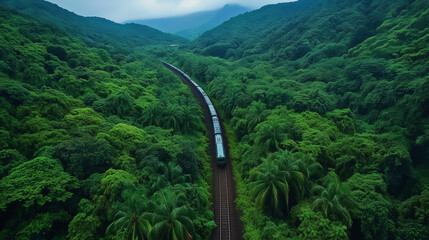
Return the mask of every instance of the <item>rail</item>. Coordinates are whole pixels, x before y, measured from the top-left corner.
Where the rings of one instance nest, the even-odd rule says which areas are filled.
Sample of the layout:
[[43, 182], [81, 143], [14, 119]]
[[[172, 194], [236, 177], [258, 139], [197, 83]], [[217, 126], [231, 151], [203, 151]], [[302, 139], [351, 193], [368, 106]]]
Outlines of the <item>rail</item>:
[[[215, 160], [212, 164], [214, 173], [213, 178], [213, 184], [214, 186], [213, 191], [214, 210], [215, 220], [217, 227], [213, 233], [211, 239], [218, 240], [224, 240], [241, 239], [241, 228], [238, 217], [233, 205], [234, 196], [233, 187], [232, 177], [230, 176], [232, 173], [230, 168], [231, 166], [229, 162], [224, 166], [218, 166]], [[179, 69], [172, 65], [162, 61], [163, 64], [177, 75], [181, 77], [182, 81], [189, 86], [196, 97], [205, 110], [206, 122], [209, 132], [214, 135], [212, 116], [211, 111], [215, 111], [214, 106], [211, 110], [205, 100], [203, 92], [199, 85], [192, 80], [189, 76]], [[211, 143], [214, 147], [211, 150], [213, 159], [216, 159], [216, 154], [214, 138], [210, 138]], [[225, 155], [228, 155], [226, 150], [224, 147]]]
[[219, 173], [223, 172], [224, 176], [218, 178], [219, 182], [220, 194], [220, 204], [219, 219], [220, 223], [219, 232], [219, 239], [222, 240], [230, 240], [231, 238], [230, 214], [229, 204], [228, 187], [228, 181], [226, 172], [225, 168]]

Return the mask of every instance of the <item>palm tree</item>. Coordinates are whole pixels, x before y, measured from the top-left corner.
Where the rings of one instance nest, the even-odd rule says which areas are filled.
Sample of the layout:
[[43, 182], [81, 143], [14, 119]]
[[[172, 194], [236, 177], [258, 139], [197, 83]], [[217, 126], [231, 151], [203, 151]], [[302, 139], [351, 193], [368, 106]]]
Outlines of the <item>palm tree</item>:
[[299, 169], [297, 162], [293, 157], [288, 156], [289, 152], [285, 151], [277, 154], [271, 154], [267, 159], [263, 159], [262, 164], [252, 170], [250, 174], [252, 193], [255, 198], [256, 206], [262, 209], [268, 210], [272, 214], [277, 215], [286, 209], [286, 213], [289, 212], [290, 195], [293, 191], [294, 200], [299, 200], [304, 195], [306, 186], [306, 177]]
[[191, 240], [192, 238], [190, 232], [194, 231], [193, 223], [191, 220], [194, 216], [192, 209], [185, 205], [186, 198], [183, 193], [176, 195], [170, 192], [164, 191], [164, 192], [156, 194], [154, 198], [159, 198], [159, 203], [156, 204], [153, 213], [151, 214], [153, 223], [153, 227], [150, 233], [151, 239], [176, 240]]
[[240, 87], [235, 84], [230, 84], [225, 90], [223, 94], [220, 102], [223, 108], [223, 109], [228, 116], [231, 116], [232, 112], [236, 108], [237, 104], [240, 100], [240, 96], [242, 92], [240, 89]]
[[199, 110], [198, 108], [194, 106], [184, 105], [182, 109], [183, 111], [183, 120], [182, 129], [181, 129], [183, 133], [188, 133], [194, 130], [198, 130], [201, 129], [200, 119], [198, 113], [199, 115]]
[[289, 185], [288, 184], [285, 177], [285, 173], [281, 171], [278, 165], [273, 161], [264, 158], [262, 164], [255, 168], [251, 170], [250, 174], [251, 184], [251, 192], [255, 199], [255, 203], [258, 208], [267, 210], [271, 213], [278, 213], [283, 211], [280, 206], [282, 202], [288, 202]]
[[120, 231], [125, 230], [128, 239], [135, 240], [142, 240], [149, 239], [149, 233], [151, 229], [149, 222], [145, 219], [143, 209], [144, 211], [144, 207], [143, 200], [137, 195], [133, 193], [127, 200], [125, 205], [121, 205], [119, 209], [116, 213], [114, 217], [115, 221], [110, 224], [106, 230], [106, 234], [111, 234], [115, 231]]
[[209, 82], [207, 86], [208, 86], [209, 91], [210, 95], [215, 97], [216, 98], [220, 99], [223, 95], [225, 92], [226, 87], [227, 87], [230, 82], [228, 79], [222, 79], [222, 81], [216, 80]]
[[162, 118], [163, 108], [160, 104], [156, 104], [149, 107], [142, 112], [142, 117], [140, 118], [140, 122], [144, 125], [150, 125], [161, 126], [162, 124]]
[[269, 158], [276, 159], [279, 163], [280, 168], [285, 172], [286, 176], [285, 176], [289, 184], [293, 186], [293, 190], [295, 191], [295, 199], [296, 201], [303, 198], [308, 191], [307, 187], [307, 183], [308, 179], [305, 173], [307, 169], [303, 169], [303, 163], [302, 158], [296, 157], [300, 155], [297, 153], [293, 153], [286, 150], [282, 150], [277, 152], [270, 155]]
[[335, 172], [331, 171], [325, 177], [323, 181], [323, 186], [318, 185], [312, 188], [312, 192], [318, 195], [318, 197], [313, 203], [313, 209], [320, 211], [324, 217], [334, 220], [339, 220], [343, 223], [348, 227], [351, 227], [352, 221], [348, 208], [351, 209], [355, 208], [357, 205], [352, 196], [350, 190], [347, 185], [341, 182], [338, 176]]
[[293, 154], [293, 157], [298, 160], [297, 163], [300, 170], [305, 175], [308, 180], [312, 180], [319, 179], [323, 176], [323, 168], [321, 164], [316, 161], [312, 158], [301, 152], [297, 152]]
[[265, 120], [266, 116], [267, 116], [267, 112], [265, 104], [260, 101], [255, 101], [257, 102], [252, 102], [252, 104], [250, 106], [249, 111], [246, 115], [246, 119], [248, 122], [247, 128], [249, 133], [250, 132], [254, 130], [253, 129], [257, 126], [256, 125]]
[[284, 140], [285, 136], [285, 134], [283, 134], [283, 127], [277, 122], [271, 123], [270, 121], [270, 123], [258, 125], [256, 129], [257, 131], [255, 139], [255, 143], [266, 153], [271, 152], [273, 152], [280, 149], [280, 143]]
[[130, 113], [133, 107], [133, 99], [129, 93], [125, 91], [124, 91], [117, 93], [108, 98], [111, 102], [115, 113], [119, 116], [122, 117]]
[[158, 176], [157, 180], [156, 181], [152, 186], [152, 192], [154, 192], [170, 185], [172, 186], [178, 184], [186, 184], [190, 177], [188, 174], [182, 174], [183, 171], [181, 167], [176, 163], [172, 161], [171, 161], [166, 165], [162, 163], [159, 165], [163, 170], [163, 174]]
[[183, 111], [181, 107], [179, 105], [175, 104], [169, 104], [165, 110], [163, 114], [163, 124], [165, 128], [168, 128], [173, 129], [177, 131], [182, 129], [181, 128], [183, 123]]

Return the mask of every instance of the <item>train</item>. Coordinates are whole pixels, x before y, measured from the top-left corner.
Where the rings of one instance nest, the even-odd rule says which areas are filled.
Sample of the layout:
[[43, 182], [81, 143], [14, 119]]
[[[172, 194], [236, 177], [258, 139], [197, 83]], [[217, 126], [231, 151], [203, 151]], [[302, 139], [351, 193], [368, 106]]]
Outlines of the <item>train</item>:
[[218, 165], [225, 165], [226, 163], [225, 149], [224, 147], [221, 127], [216, 110], [212, 102], [209, 97], [202, 88], [185, 73], [181, 70], [170, 64], [166, 62], [162, 61], [163, 64], [172, 70], [176, 73], [180, 75], [192, 86], [197, 89], [204, 99], [205, 103], [209, 110], [212, 119], [213, 129], [213, 137], [215, 141], [216, 155], [216, 161]]

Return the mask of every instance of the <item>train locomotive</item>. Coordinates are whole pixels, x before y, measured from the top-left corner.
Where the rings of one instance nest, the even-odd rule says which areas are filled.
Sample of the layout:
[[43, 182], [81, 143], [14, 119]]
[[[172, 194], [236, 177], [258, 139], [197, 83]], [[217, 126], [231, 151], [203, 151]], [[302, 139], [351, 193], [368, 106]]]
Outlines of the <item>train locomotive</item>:
[[162, 62], [163, 64], [172, 70], [186, 79], [190, 84], [191, 85], [197, 89], [203, 97], [208, 108], [211, 116], [214, 130], [214, 137], [216, 148], [216, 161], [218, 165], [225, 165], [226, 163], [225, 149], [223, 143], [222, 133], [219, 120], [214, 106], [207, 94], [204, 91], [201, 87], [186, 74], [182, 71], [174, 66], [163, 61]]

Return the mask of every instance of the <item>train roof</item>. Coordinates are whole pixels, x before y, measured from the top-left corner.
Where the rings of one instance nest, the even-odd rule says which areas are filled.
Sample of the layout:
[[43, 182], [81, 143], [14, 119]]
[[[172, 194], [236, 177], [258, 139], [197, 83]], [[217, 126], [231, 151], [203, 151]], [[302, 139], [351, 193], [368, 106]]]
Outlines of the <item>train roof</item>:
[[217, 116], [217, 114], [213, 105], [211, 104], [212, 105], [208, 105], [209, 109], [210, 112], [212, 117], [215, 116]]
[[218, 159], [221, 158], [225, 158], [224, 145], [223, 147], [222, 136], [221, 134], [217, 134], [215, 135], [216, 145], [216, 156]]

